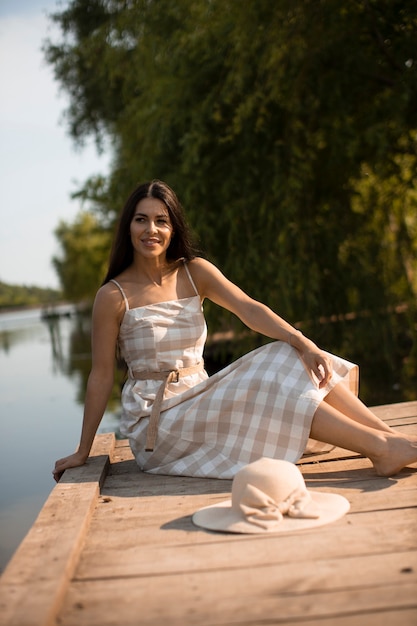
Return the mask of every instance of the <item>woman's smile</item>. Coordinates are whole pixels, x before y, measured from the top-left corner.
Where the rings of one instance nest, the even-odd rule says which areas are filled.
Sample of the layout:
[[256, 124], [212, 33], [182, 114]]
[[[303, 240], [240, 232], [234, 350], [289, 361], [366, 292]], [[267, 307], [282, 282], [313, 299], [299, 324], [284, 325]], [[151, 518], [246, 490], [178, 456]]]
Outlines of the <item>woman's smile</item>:
[[156, 238], [149, 238], [147, 239], [142, 239], [142, 243], [146, 246], [148, 247], [152, 247], [160, 243], [160, 240]]
[[150, 197], [141, 200], [138, 204], [131, 222], [130, 231], [132, 244], [135, 252], [140, 254], [149, 253], [161, 255], [165, 255], [173, 234], [173, 230], [172, 225], [167, 208], [161, 200]]

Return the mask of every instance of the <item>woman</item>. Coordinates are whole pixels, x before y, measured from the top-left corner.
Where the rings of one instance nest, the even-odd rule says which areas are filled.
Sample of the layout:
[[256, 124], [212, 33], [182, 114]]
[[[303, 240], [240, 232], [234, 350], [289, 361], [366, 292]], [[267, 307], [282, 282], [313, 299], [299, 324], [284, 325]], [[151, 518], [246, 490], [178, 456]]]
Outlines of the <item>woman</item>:
[[[154, 181], [140, 186], [131, 194], [122, 213], [111, 256], [108, 273], [96, 297], [93, 312], [92, 345], [92, 367], [87, 386], [81, 441], [77, 452], [57, 461], [53, 473], [57, 481], [65, 470], [85, 463], [112, 389], [115, 356], [117, 345], [128, 366], [128, 377], [122, 392], [123, 413], [121, 431], [128, 439], [139, 466], [149, 472], [180, 475], [232, 478], [242, 466], [264, 456], [296, 462], [305, 451], [309, 438], [352, 450], [368, 457], [379, 475], [392, 475], [408, 464], [417, 462], [417, 442], [393, 431], [362, 404], [355, 394], [357, 366], [323, 351], [264, 305], [252, 299], [222, 275], [217, 268], [194, 253], [180, 204], [174, 192], [164, 182]], [[211, 377], [204, 370], [202, 354], [207, 332], [201, 304], [206, 297], [235, 314], [251, 329], [276, 340], [246, 355]]]

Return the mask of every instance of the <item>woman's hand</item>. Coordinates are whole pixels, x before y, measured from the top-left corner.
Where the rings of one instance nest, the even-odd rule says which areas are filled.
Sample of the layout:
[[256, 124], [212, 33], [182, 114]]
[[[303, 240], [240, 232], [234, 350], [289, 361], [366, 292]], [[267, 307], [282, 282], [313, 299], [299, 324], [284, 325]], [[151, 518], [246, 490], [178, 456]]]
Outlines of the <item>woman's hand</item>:
[[58, 460], [56, 461], [54, 469], [52, 473], [55, 481], [58, 482], [60, 479], [64, 471], [67, 469], [80, 466], [86, 463], [86, 456], [77, 451], [76, 453]]
[[332, 377], [332, 362], [330, 357], [325, 353], [314, 346], [315, 349], [309, 349], [301, 351], [301, 357], [308, 370], [312, 372], [317, 379], [319, 388], [325, 387]]

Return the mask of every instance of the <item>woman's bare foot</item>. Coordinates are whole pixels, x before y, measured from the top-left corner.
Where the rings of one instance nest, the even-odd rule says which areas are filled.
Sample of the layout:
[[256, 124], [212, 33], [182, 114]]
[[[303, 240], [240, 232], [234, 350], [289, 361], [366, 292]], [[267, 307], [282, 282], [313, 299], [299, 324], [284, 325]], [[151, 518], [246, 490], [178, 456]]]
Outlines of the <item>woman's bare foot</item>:
[[406, 466], [417, 462], [417, 441], [416, 437], [408, 438], [404, 435], [396, 434], [386, 438], [386, 444], [380, 454], [371, 459], [376, 472], [380, 476], [393, 476]]

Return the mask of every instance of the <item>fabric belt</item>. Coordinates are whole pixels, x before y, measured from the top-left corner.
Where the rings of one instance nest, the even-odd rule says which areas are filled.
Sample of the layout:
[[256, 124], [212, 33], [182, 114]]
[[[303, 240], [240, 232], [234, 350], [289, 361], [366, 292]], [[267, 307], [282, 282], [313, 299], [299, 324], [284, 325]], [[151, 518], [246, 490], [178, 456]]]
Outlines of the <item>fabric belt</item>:
[[149, 422], [147, 430], [147, 434], [145, 448], [146, 451], [153, 451], [156, 443], [158, 429], [158, 425], [162, 402], [167, 384], [173, 382], [177, 382], [183, 377], [200, 372], [204, 369], [204, 362], [202, 359], [198, 364], [188, 367], [174, 369], [155, 372], [153, 371], [135, 371], [131, 372], [131, 377], [136, 380], [160, 380], [161, 384], [156, 394], [152, 408]]

